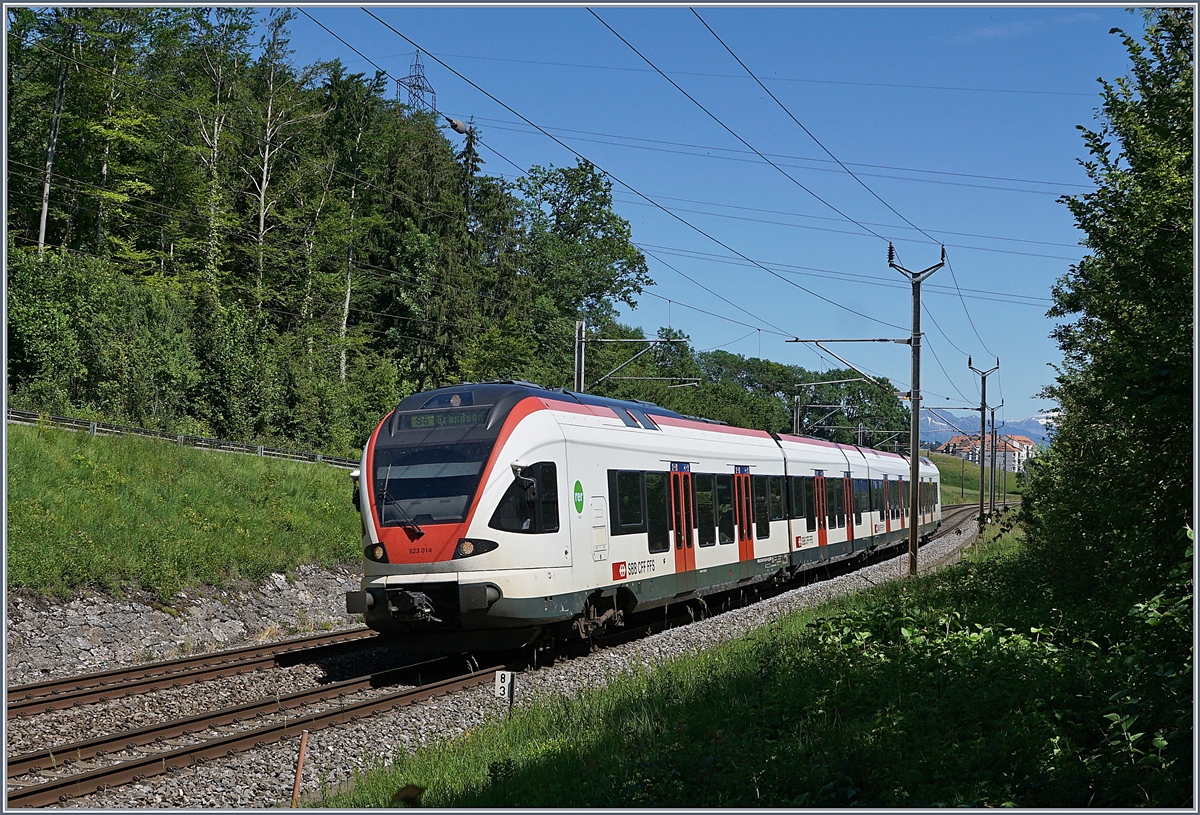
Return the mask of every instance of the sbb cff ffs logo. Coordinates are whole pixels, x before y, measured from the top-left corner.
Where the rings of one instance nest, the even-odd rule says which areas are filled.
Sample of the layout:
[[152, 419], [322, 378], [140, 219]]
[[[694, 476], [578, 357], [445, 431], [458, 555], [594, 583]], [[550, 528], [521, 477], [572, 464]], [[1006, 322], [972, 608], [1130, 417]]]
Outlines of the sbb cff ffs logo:
[[653, 560], [643, 560], [630, 563], [624, 562], [616, 562], [612, 564], [613, 574], [613, 580], [622, 580], [628, 577], [655, 572], [655, 564]]

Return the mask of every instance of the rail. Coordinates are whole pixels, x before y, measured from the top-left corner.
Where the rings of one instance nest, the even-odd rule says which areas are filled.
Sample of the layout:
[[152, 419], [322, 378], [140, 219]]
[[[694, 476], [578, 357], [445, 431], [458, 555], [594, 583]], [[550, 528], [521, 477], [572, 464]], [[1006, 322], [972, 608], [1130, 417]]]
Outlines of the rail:
[[320, 453], [278, 448], [235, 441], [194, 436], [90, 420], [58, 416], [8, 408], [7, 421], [14, 424], [55, 427], [80, 432], [88, 432], [91, 436], [110, 435], [133, 435], [170, 441], [182, 446], [274, 458], [307, 463], [322, 463], [344, 469], [355, 469], [360, 465], [358, 460], [324, 455]]

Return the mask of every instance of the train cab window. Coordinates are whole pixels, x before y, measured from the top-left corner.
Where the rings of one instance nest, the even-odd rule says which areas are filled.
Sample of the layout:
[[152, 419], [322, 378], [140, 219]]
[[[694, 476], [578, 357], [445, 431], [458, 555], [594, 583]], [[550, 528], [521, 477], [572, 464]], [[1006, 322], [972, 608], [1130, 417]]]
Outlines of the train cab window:
[[769, 476], [768, 480], [769, 486], [769, 516], [771, 521], [781, 520], [785, 519], [784, 489], [784, 478], [780, 476]]
[[552, 462], [541, 462], [522, 469], [519, 479], [515, 479], [502, 498], [489, 523], [489, 527], [503, 531], [536, 534], [555, 532], [559, 530], [556, 465]]
[[668, 522], [669, 518], [667, 480], [667, 474], [660, 472], [647, 472], [645, 476], [646, 498], [646, 514], [649, 552], [653, 553], [666, 552], [669, 548]]
[[699, 537], [699, 545], [702, 547], [716, 545], [716, 525], [714, 476], [710, 474], [696, 474], [692, 477], [696, 494], [696, 519]]
[[756, 537], [760, 539], [769, 537], [769, 505], [768, 476], [753, 476], [753, 496], [756, 533]]
[[624, 471], [608, 470], [609, 493], [610, 530], [612, 535], [636, 534], [646, 531], [643, 488], [643, 473], [636, 471]]
[[729, 474], [717, 474], [716, 479], [716, 501], [718, 542], [722, 544], [733, 543], [735, 538], [733, 476]]

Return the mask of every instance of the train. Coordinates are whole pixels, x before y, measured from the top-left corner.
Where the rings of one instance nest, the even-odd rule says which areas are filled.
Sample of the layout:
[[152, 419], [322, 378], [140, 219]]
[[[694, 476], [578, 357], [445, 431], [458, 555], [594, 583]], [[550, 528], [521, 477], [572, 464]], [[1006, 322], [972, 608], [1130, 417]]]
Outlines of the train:
[[618, 400], [515, 380], [444, 387], [407, 396], [380, 422], [365, 444], [352, 496], [361, 515], [364, 572], [360, 590], [346, 593], [346, 610], [399, 646], [415, 652], [543, 647], [572, 637], [587, 638], [621, 625], [640, 612], [787, 579], [823, 564], [861, 557], [908, 540], [912, 523], [924, 540], [941, 525], [938, 469], [923, 456], [919, 464], [919, 517], [910, 517], [910, 460], [905, 456], [821, 439], [749, 429], [681, 414], [644, 401]]

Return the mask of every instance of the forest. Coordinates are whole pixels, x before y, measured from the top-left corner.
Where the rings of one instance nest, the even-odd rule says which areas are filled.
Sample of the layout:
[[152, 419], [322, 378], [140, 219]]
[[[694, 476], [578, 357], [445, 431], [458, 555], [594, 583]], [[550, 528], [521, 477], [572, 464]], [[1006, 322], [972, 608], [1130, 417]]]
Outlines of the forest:
[[[535, 166], [514, 182], [487, 174], [474, 125], [461, 137], [438, 114], [391, 99], [392, 81], [384, 74], [351, 73], [338, 61], [295, 66], [289, 43], [290, 9], [142, 8], [13, 8], [8, 11], [8, 397], [12, 407], [354, 456], [379, 418], [410, 392], [462, 382], [517, 378], [550, 387], [572, 387], [576, 320], [587, 320], [590, 338], [642, 339], [642, 330], [619, 322], [618, 306], [631, 306], [653, 281], [627, 222], [613, 211], [611, 182], [585, 161], [569, 167]], [[889, 387], [863, 382], [796, 388], [800, 383], [856, 378], [851, 370], [814, 371], [720, 351], [698, 352], [680, 331], [664, 328], [648, 339], [668, 339], [621, 370], [622, 377], [598, 383], [597, 394], [649, 400], [685, 413], [773, 431], [792, 428], [792, 400], [844, 408], [801, 411], [812, 432], [842, 441], [896, 444], [890, 431], [907, 427], [908, 412]], [[587, 371], [594, 382], [632, 356], [637, 344], [587, 344]]]

